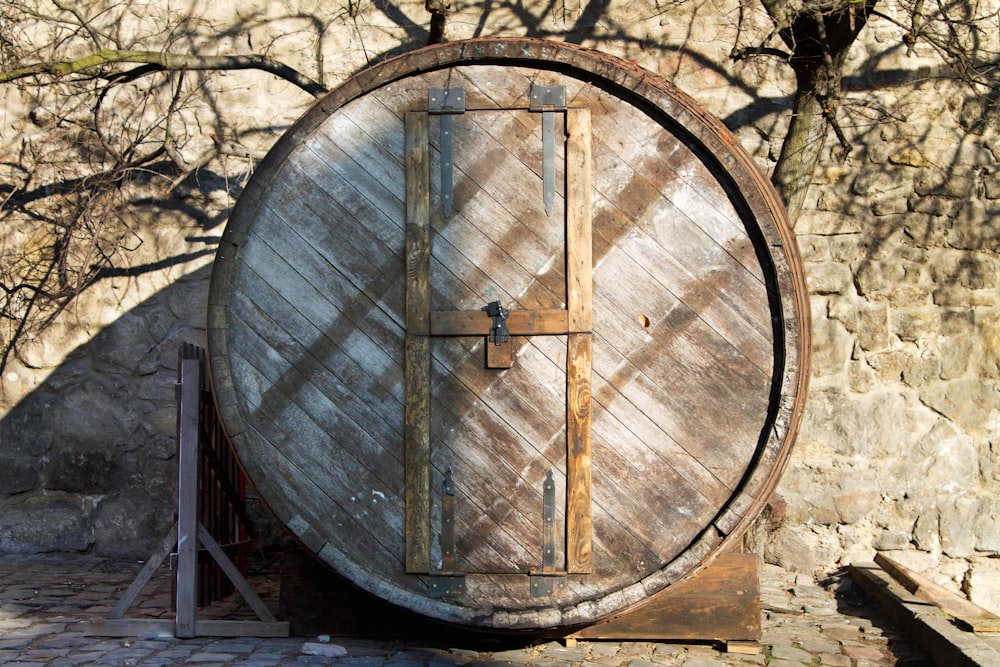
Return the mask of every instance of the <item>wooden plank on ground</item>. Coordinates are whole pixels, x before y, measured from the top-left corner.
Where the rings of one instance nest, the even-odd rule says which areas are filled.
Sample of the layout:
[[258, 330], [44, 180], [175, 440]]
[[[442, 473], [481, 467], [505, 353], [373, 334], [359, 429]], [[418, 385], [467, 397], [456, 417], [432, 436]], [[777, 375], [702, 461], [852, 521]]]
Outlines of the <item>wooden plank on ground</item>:
[[932, 603], [957, 619], [963, 625], [977, 633], [1000, 633], [1000, 617], [988, 610], [983, 608], [912, 570], [884, 554], [880, 553], [875, 556], [875, 562], [887, 572], [910, 592]]

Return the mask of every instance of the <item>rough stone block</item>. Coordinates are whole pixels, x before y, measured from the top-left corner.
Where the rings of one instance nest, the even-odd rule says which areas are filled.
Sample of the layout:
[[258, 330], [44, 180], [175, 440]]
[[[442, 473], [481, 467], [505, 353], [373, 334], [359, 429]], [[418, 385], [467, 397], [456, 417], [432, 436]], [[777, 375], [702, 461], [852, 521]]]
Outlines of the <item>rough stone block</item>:
[[974, 194], [975, 182], [975, 174], [972, 169], [965, 167], [954, 167], [945, 171], [937, 167], [929, 167], [918, 171], [914, 181], [914, 193], [921, 197], [934, 196], [957, 198], [966, 198]]
[[26, 554], [53, 551], [81, 551], [87, 549], [93, 541], [88, 521], [79, 505], [70, 501], [71, 497], [61, 495], [32, 496], [22, 501], [4, 503], [0, 508], [0, 552]]
[[973, 603], [1000, 615], [1000, 563], [993, 559], [975, 558], [966, 578], [965, 587], [970, 599]]
[[96, 494], [110, 493], [120, 481], [114, 451], [107, 447], [98, 447], [76, 444], [69, 447], [52, 452], [51, 460], [43, 474], [43, 481], [47, 489], [73, 493]]
[[980, 502], [976, 497], [964, 496], [951, 497], [939, 507], [939, 528], [941, 536], [941, 544], [943, 552], [951, 558], [967, 558], [974, 555], [977, 538], [975, 531], [975, 520], [980, 508]]
[[955, 285], [945, 284], [933, 290], [933, 303], [938, 306], [951, 308], [992, 307], [997, 305], [997, 295], [995, 289], [971, 290]]
[[879, 350], [887, 348], [889, 344], [888, 331], [888, 312], [885, 304], [878, 303], [874, 304], [867, 302], [859, 303], [843, 301], [832, 302], [828, 312], [830, 317], [842, 321], [849, 332], [856, 334], [858, 343], [863, 350], [868, 351]]
[[970, 432], [983, 432], [988, 426], [992, 415], [1000, 401], [1000, 388], [996, 384], [973, 378], [969, 378], [948, 382], [942, 382], [921, 392], [920, 399], [924, 404], [957, 423]]
[[[994, 556], [1000, 555], [1000, 524], [996, 520], [1000, 515], [1000, 498], [988, 498], [983, 501], [982, 508], [976, 519], [975, 532], [977, 536], [976, 550], [984, 554]], [[998, 590], [998, 601], [1000, 601], [1000, 590]], [[1000, 575], [997, 579], [1000, 588]]]
[[811, 263], [807, 269], [807, 282], [810, 293], [815, 295], [838, 294], [843, 294], [852, 289], [853, 282], [849, 267], [837, 262]]
[[937, 311], [929, 310], [922, 310], [916, 311], [907, 310], [903, 311], [894, 311], [889, 318], [889, 328], [891, 333], [895, 335], [902, 341], [915, 342], [928, 339], [937, 334], [940, 329], [940, 315]]
[[813, 348], [811, 362], [811, 370], [814, 376], [819, 377], [841, 373], [850, 355], [853, 340], [841, 322], [825, 319], [813, 319]]
[[988, 205], [984, 201], [973, 199], [963, 202], [957, 211], [951, 228], [948, 235], [948, 243], [955, 248], [967, 250], [986, 250], [1000, 246], [1000, 226], [995, 223], [1000, 211], [995, 203]]
[[873, 511], [878, 505], [881, 497], [879, 492], [871, 487], [871, 481], [847, 475], [843, 483], [844, 491], [833, 496], [833, 501], [838, 514], [839, 523], [851, 524], [861, 520]]
[[953, 216], [960, 205], [958, 200], [949, 198], [933, 196], [921, 196], [913, 193], [908, 199], [907, 205], [909, 210], [915, 213], [925, 214], [939, 218], [947, 218]]
[[128, 437], [142, 421], [142, 416], [138, 409], [141, 405], [131, 400], [123, 400], [130, 394], [112, 384], [96, 378], [77, 386], [73, 392], [67, 393], [51, 405], [50, 416], [55, 441], [66, 447], [87, 446], [95, 448], [111, 448], [126, 441]]
[[12, 495], [34, 490], [39, 482], [39, 459], [20, 456], [12, 456], [5, 453], [0, 453], [0, 494]]
[[155, 503], [141, 488], [131, 488], [118, 495], [103, 499], [94, 510], [93, 527], [96, 552], [102, 555], [120, 558], [146, 558], [166, 534], [172, 522], [172, 502]]
[[900, 550], [908, 547], [910, 543], [910, 535], [900, 531], [895, 531], [883, 530], [879, 535], [875, 544], [875, 548], [880, 551]]

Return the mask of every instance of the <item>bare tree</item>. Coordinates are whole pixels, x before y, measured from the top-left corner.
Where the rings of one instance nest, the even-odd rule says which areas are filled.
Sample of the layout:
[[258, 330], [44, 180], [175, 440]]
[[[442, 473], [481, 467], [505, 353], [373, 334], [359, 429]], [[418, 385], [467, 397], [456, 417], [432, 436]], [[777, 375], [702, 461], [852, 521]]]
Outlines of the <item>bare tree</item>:
[[[773, 29], [756, 43], [734, 47], [731, 57], [736, 60], [765, 56], [779, 59], [791, 68], [797, 78], [789, 125], [772, 176], [793, 221], [798, 218], [806, 198], [812, 176], [827, 146], [828, 132], [834, 132], [841, 157], [846, 157], [854, 148], [842, 128], [844, 93], [843, 80], [847, 58], [853, 46], [870, 20], [881, 19], [900, 28], [907, 53], [911, 54], [916, 47], [926, 45], [935, 51], [952, 76], [966, 83], [994, 105], [1000, 85], [1000, 55], [987, 37], [998, 29], [996, 4], [989, 10], [979, 8], [987, 3], [936, 0], [928, 6], [924, 0], [898, 3], [894, 15], [880, 10], [882, 0], [801, 0], [794, 2], [779, 0], [759, 0], [773, 23]], [[751, 3], [743, 2], [743, 10]]]
[[[21, 341], [45, 328], [70, 301], [143, 242], [137, 233], [135, 201], [167, 196], [179, 183], [220, 155], [259, 156], [236, 136], [226, 136], [227, 123], [219, 122], [207, 131], [192, 120], [207, 103], [206, 78], [216, 71], [256, 69], [289, 82], [314, 98], [327, 91], [321, 83], [265, 54], [201, 55], [191, 49], [192, 18], [144, 30], [123, 27], [145, 22], [129, 2], [95, 6], [57, 0], [52, 2], [9, 2], [0, 9], [0, 83], [16, 87], [33, 106], [29, 116], [43, 138], [23, 137], [17, 161], [2, 166], [6, 173], [0, 186], [0, 219], [6, 224], [0, 266], [0, 368], [4, 368]], [[14, 225], [14, 220], [29, 221], [30, 225]]]

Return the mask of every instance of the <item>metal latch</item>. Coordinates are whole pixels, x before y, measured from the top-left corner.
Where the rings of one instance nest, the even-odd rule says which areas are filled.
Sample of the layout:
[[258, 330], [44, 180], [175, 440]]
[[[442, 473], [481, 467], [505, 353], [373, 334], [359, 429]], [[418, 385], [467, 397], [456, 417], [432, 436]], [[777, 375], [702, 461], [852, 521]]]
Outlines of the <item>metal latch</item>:
[[485, 345], [486, 357], [486, 368], [503, 369], [511, 368], [513, 363], [512, 346], [507, 320], [510, 311], [502, 307], [500, 301], [494, 301], [480, 309], [488, 314], [493, 320]]
[[536, 84], [531, 84], [529, 108], [531, 112], [542, 112], [543, 166], [543, 200], [546, 211], [546, 215], [551, 216], [553, 210], [555, 190], [555, 122], [554, 111], [566, 111], [566, 86], [544, 86]]
[[500, 301], [493, 301], [480, 309], [484, 311], [492, 318], [493, 322], [489, 333], [488, 340], [496, 346], [509, 341], [509, 330], [506, 321], [509, 315], [509, 310], [503, 308]]
[[454, 158], [453, 139], [454, 127], [452, 115], [464, 113], [466, 109], [465, 102], [466, 98], [463, 88], [428, 88], [428, 112], [433, 115], [438, 115], [440, 124], [440, 147], [441, 151], [440, 164], [440, 187], [443, 215], [448, 218], [451, 214], [453, 199], [453, 180]]

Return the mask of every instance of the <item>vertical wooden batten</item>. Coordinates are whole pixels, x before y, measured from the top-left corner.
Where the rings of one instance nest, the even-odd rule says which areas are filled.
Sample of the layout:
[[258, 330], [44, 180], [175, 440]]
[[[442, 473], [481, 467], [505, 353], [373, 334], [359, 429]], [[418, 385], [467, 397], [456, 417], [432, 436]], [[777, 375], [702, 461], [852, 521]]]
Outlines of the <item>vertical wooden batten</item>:
[[567, 458], [566, 568], [569, 573], [587, 573], [591, 572], [592, 546], [591, 472], [592, 442], [591, 378], [592, 374], [592, 183], [591, 169], [593, 163], [590, 113], [589, 109], [571, 109], [566, 110], [568, 141], [566, 175], [566, 245], [568, 333], [567, 354]]
[[406, 258], [405, 438], [405, 568], [409, 573], [427, 573], [430, 568], [430, 289], [430, 265], [428, 113], [412, 112], [405, 116]]

